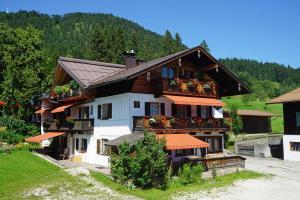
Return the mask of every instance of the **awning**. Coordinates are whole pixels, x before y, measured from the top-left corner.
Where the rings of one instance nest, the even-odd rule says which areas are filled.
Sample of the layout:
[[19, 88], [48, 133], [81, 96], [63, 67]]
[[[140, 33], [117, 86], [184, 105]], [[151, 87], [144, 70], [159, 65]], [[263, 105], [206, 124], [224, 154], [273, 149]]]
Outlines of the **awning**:
[[169, 150], [183, 149], [202, 148], [206, 148], [210, 145], [209, 144], [198, 139], [188, 134], [158, 134], [155, 136], [159, 139], [161, 139], [165, 138], [166, 142], [166, 149]]
[[173, 103], [175, 104], [188, 105], [195, 105], [210, 106], [214, 106], [221, 107], [225, 105], [223, 102], [217, 99], [209, 98], [202, 98], [194, 97], [180, 96], [164, 95], [163, 97], [167, 98], [169, 100]]
[[50, 107], [48, 108], [43, 108], [45, 109], [42, 108], [36, 111], [35, 110], [35, 114], [41, 114], [48, 110], [53, 109]]
[[47, 133], [40, 135], [32, 137], [26, 138], [25, 141], [28, 142], [36, 143], [40, 143], [44, 140], [45, 140], [59, 136], [65, 134], [64, 132], [47, 132]]
[[73, 106], [74, 105], [76, 104], [74, 103], [69, 103], [71, 104], [66, 104], [56, 108], [51, 111], [51, 113], [55, 113], [64, 112], [65, 110], [66, 109]]

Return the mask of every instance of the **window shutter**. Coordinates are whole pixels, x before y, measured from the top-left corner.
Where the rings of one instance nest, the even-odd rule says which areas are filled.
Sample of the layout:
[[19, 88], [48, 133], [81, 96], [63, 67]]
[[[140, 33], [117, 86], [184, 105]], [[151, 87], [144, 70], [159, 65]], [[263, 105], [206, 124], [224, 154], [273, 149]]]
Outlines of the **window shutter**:
[[145, 116], [150, 116], [150, 102], [145, 102]]
[[172, 109], [171, 107], [172, 112], [171, 110], [172, 113], [172, 116], [177, 116], [177, 108], [176, 104], [172, 103]]
[[101, 105], [98, 105], [98, 117], [96, 118], [101, 119]]
[[208, 108], [208, 116], [211, 117], [212, 117], [212, 107], [210, 105]]
[[160, 113], [161, 115], [165, 115], [165, 103], [161, 103], [160, 106]]
[[201, 117], [201, 106], [199, 105], [197, 105], [197, 116], [200, 117]]
[[111, 119], [112, 117], [112, 103], [109, 103], [108, 106], [108, 119]]
[[187, 117], [191, 117], [191, 105], [187, 105]]
[[79, 114], [78, 118], [81, 119], [81, 107], [79, 107]]

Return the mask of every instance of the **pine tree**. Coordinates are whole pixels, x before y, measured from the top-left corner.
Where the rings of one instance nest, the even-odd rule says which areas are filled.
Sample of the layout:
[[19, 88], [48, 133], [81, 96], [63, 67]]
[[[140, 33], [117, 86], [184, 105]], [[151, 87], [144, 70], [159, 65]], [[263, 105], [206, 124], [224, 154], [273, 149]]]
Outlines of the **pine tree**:
[[163, 39], [162, 40], [162, 56], [170, 55], [170, 54], [174, 53], [174, 42], [171, 32], [167, 30], [164, 35]]
[[127, 50], [134, 50], [137, 54], [139, 51], [139, 47], [137, 35], [134, 31], [132, 34], [130, 34], [128, 47]]
[[208, 45], [205, 40], [203, 40], [200, 45], [202, 48], [208, 52], [210, 52], [210, 47], [209, 49]]
[[182, 40], [179, 34], [177, 33], [176, 32], [175, 36], [174, 51], [177, 52], [181, 51], [185, 49], [184, 45], [182, 44]]

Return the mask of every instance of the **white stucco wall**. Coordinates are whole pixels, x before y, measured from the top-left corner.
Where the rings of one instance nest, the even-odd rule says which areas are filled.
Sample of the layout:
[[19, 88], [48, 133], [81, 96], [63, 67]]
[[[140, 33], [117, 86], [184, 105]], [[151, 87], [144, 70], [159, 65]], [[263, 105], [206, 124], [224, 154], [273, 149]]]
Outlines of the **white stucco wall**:
[[[80, 139], [80, 148], [81, 146], [81, 138], [86, 138], [88, 141], [88, 147], [86, 153], [81, 153], [74, 150], [76, 155], [82, 155], [82, 161], [85, 162], [92, 163], [105, 166], [109, 166], [109, 157], [104, 155], [97, 155], [97, 140], [107, 139], [112, 140], [124, 135], [132, 133], [133, 120], [132, 116], [145, 116], [145, 102], [156, 102], [165, 103], [165, 112], [166, 116], [171, 116], [172, 114], [171, 110], [172, 104], [168, 99], [164, 97], [154, 98], [154, 95], [150, 94], [128, 93], [123, 94], [115, 95], [107, 97], [97, 98], [94, 101], [79, 105], [71, 108], [71, 116], [76, 119], [79, 117], [79, 107], [89, 106], [89, 107], [93, 106], [93, 115], [88, 118], [94, 118], [94, 133], [74, 134], [73, 133], [73, 137], [68, 133], [68, 146], [71, 157], [73, 148], [72, 142], [73, 138], [78, 138]], [[97, 119], [98, 105], [107, 103], [112, 103], [112, 119], [105, 120]], [[197, 116], [197, 110], [196, 106], [191, 106], [191, 112], [192, 116]], [[140, 101], [140, 108], [134, 108], [134, 101]], [[221, 115], [220, 113], [216, 113], [216, 117]], [[206, 110], [204, 106], [202, 110]], [[173, 157], [175, 152], [173, 152], [172, 155]], [[202, 115], [204, 116], [204, 112]]]
[[290, 146], [290, 142], [300, 142], [300, 135], [283, 135], [283, 140], [284, 156], [284, 160], [296, 161], [300, 161], [300, 152], [296, 151], [291, 151]]

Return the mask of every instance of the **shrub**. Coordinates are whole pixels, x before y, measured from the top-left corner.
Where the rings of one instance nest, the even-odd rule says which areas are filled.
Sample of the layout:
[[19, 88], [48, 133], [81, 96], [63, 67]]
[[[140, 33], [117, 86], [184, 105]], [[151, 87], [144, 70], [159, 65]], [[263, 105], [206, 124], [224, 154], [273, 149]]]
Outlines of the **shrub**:
[[243, 129], [243, 126], [242, 121], [237, 112], [237, 106], [236, 104], [232, 104], [230, 105], [229, 106], [229, 115], [231, 119], [229, 122], [229, 125], [233, 133], [236, 135], [241, 133]]
[[201, 180], [202, 172], [204, 171], [204, 167], [200, 164], [193, 165], [193, 166], [190, 164], [184, 164], [182, 168], [180, 168], [178, 172], [179, 180], [181, 183], [182, 184], [187, 184], [199, 182]]
[[19, 143], [15, 145], [14, 148], [16, 150], [23, 151], [27, 151], [35, 149], [40, 149], [41, 147], [41, 145], [40, 144], [24, 143]]
[[169, 178], [168, 177], [169, 170], [167, 166], [167, 156], [163, 149], [165, 144], [164, 141], [158, 141], [155, 136], [151, 134], [145, 133], [144, 139], [140, 141], [135, 145], [131, 147], [127, 142], [119, 146], [119, 155], [112, 155], [111, 160], [111, 172], [114, 180], [121, 182], [123, 184], [132, 184], [139, 187], [146, 188], [156, 187], [157, 188], [162, 188], [167, 187]]
[[0, 117], [0, 126], [3, 126], [7, 128], [4, 131], [0, 132], [0, 140], [6, 142], [10, 144], [15, 144], [20, 142], [27, 136], [31, 136], [38, 135], [39, 133], [39, 129], [38, 127], [34, 125], [28, 124], [23, 120], [18, 119], [12, 116], [2, 116], [4, 117]]
[[24, 136], [19, 134], [14, 131], [7, 129], [7, 130], [0, 132], [0, 140], [1, 142], [5, 142], [11, 144], [16, 144], [22, 142], [24, 140]]

